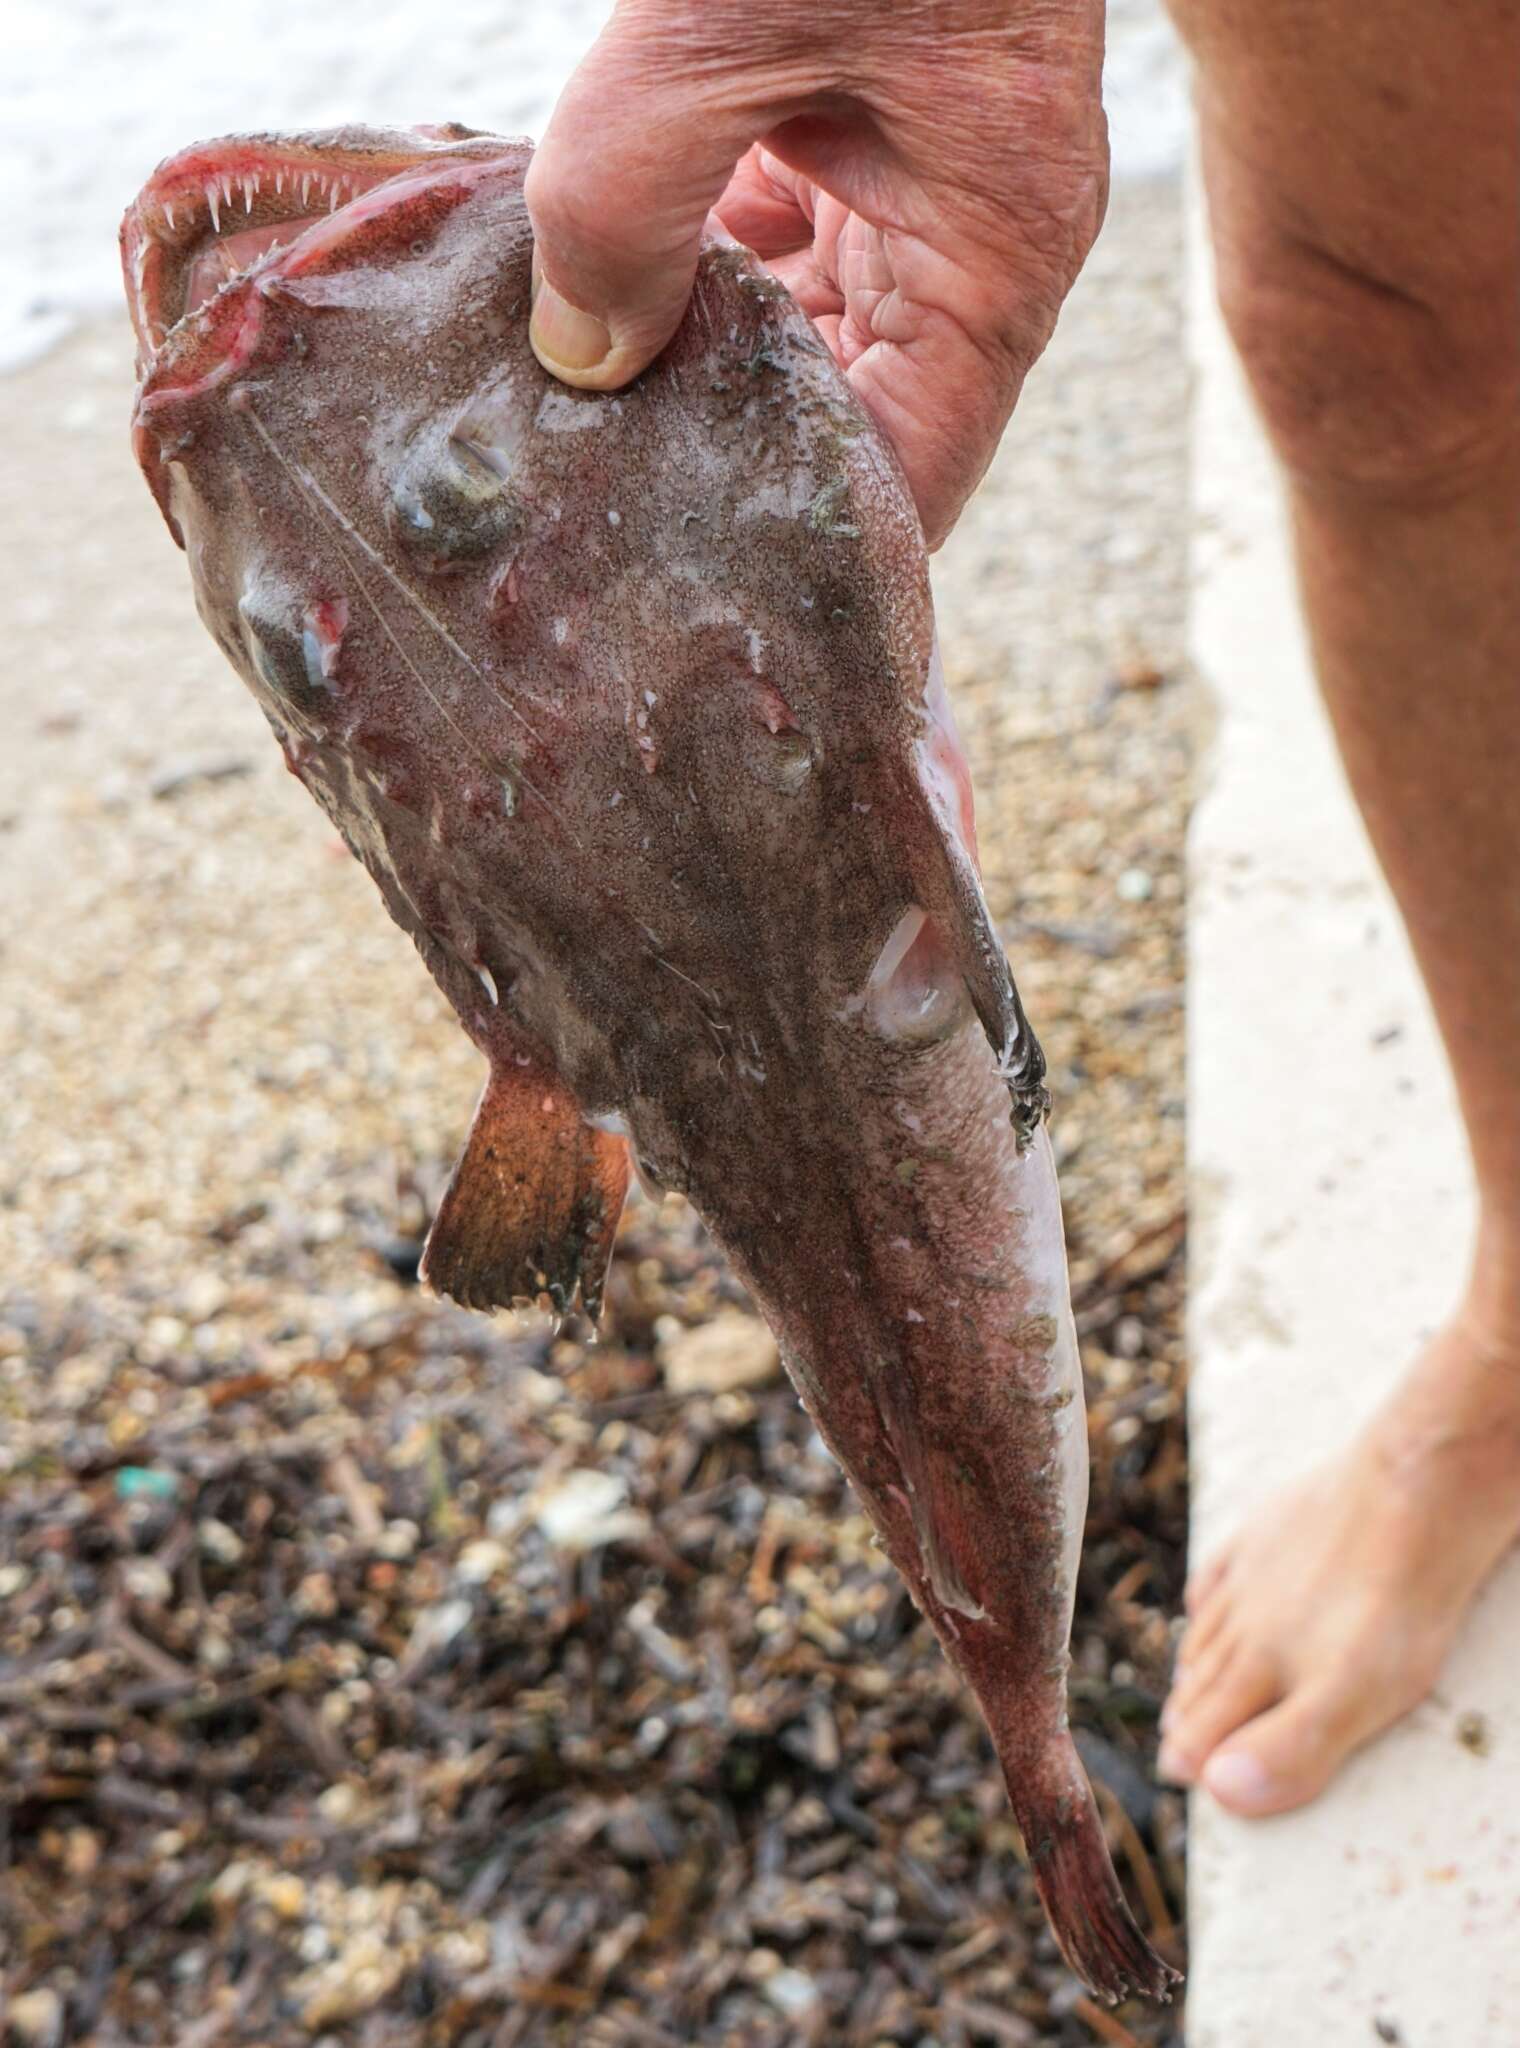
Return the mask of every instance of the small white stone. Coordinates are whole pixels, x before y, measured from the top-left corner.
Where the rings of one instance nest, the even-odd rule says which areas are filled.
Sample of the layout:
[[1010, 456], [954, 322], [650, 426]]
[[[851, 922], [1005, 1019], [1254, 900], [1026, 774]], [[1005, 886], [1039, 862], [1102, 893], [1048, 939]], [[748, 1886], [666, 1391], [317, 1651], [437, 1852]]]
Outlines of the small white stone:
[[331, 1953], [331, 1943], [326, 1931], [320, 1924], [313, 1922], [304, 1928], [297, 1944], [298, 1952], [302, 1960], [309, 1965], [322, 1962]]
[[238, 1564], [244, 1555], [245, 1547], [242, 1537], [226, 1523], [215, 1517], [205, 1517], [198, 1525], [197, 1535], [202, 1552], [214, 1562], [229, 1567]]
[[570, 1551], [589, 1551], [614, 1541], [647, 1535], [650, 1521], [642, 1512], [627, 1505], [628, 1493], [626, 1481], [619, 1476], [579, 1467], [567, 1474], [538, 1504], [536, 1519], [540, 1529], [553, 1546]]
[[59, 1994], [50, 1988], [38, 1988], [18, 1995], [10, 2000], [5, 2016], [12, 2034], [18, 2042], [28, 2044], [28, 2048], [52, 2048], [62, 2038], [63, 2008]]
[[413, 1667], [447, 1646], [469, 1625], [474, 1611], [469, 1600], [461, 1598], [439, 1603], [422, 1611], [417, 1617], [403, 1660], [408, 1667]]
[[241, 1899], [259, 1873], [258, 1867], [252, 1860], [240, 1859], [227, 1864], [213, 1881], [210, 1890], [211, 1898], [219, 1904], [231, 1904]]
[[410, 1520], [398, 1519], [388, 1523], [373, 1546], [377, 1555], [385, 1560], [398, 1561], [410, 1558], [416, 1550], [420, 1537], [418, 1526]]
[[794, 1968], [781, 1968], [763, 1979], [762, 1989], [765, 1996], [785, 2017], [800, 2020], [818, 2005], [819, 1993], [816, 1981], [806, 1973]]
[[123, 1588], [131, 1599], [153, 1606], [165, 1606], [172, 1597], [173, 1584], [171, 1574], [157, 1559], [149, 1557], [134, 1557], [123, 1566], [121, 1575]]
[[192, 1277], [181, 1292], [180, 1303], [184, 1314], [192, 1324], [202, 1323], [219, 1313], [229, 1299], [229, 1289], [223, 1280], [215, 1273], [203, 1272]]
[[540, 1412], [559, 1404], [565, 1398], [565, 1388], [562, 1382], [551, 1375], [541, 1373], [530, 1367], [522, 1367], [515, 1375], [512, 1383], [514, 1391], [521, 1395], [530, 1407]]
[[510, 1561], [510, 1553], [504, 1544], [487, 1538], [474, 1541], [465, 1546], [460, 1553], [456, 1567], [456, 1576], [466, 1584], [482, 1584], [506, 1568]]
[[361, 1810], [363, 1802], [358, 1788], [346, 1782], [340, 1781], [326, 1787], [317, 1800], [318, 1809], [327, 1820], [339, 1825], [346, 1825], [355, 1819]]

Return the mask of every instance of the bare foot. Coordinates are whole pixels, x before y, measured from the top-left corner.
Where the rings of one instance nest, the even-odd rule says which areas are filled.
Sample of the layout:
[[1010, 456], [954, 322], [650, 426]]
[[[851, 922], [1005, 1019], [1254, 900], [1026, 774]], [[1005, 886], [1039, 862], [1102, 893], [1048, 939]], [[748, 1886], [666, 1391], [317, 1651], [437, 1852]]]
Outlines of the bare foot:
[[1350, 1753], [1411, 1709], [1430, 1690], [1478, 1589], [1520, 1531], [1520, 1339], [1498, 1346], [1466, 1314], [1433, 1339], [1390, 1402], [1346, 1452], [1261, 1510], [1187, 1588], [1188, 1625], [1162, 1723], [1161, 1775], [1180, 1783], [1201, 1782], [1224, 1806], [1249, 1817], [1281, 1812], [1315, 1798]]

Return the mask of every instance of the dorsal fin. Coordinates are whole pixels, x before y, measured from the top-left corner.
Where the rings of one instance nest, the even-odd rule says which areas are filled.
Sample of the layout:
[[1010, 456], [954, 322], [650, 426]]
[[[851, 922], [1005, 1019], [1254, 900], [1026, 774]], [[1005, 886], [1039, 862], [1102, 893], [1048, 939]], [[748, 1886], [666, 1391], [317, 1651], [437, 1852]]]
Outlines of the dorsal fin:
[[556, 1073], [537, 1060], [493, 1062], [465, 1145], [428, 1236], [420, 1273], [431, 1287], [470, 1308], [487, 1309], [548, 1300], [559, 1313], [567, 1312], [579, 1292], [585, 1313], [595, 1321], [628, 1182], [628, 1151], [625, 1139], [588, 1127], [573, 1096]]

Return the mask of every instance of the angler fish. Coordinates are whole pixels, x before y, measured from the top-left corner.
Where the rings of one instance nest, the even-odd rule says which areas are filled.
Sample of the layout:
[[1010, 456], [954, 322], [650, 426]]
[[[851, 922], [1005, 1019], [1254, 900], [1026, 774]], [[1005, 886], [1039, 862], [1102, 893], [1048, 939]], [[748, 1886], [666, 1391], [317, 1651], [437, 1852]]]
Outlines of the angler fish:
[[409, 933], [489, 1067], [474, 1125], [429, 1237], [423, 1271], [434, 1287], [477, 1309], [529, 1300], [596, 1313], [631, 1165], [693, 1203], [773, 1326], [797, 1389], [987, 1720], [1051, 1923], [1071, 1966], [1100, 1994], [1165, 1993], [1173, 1974], [1131, 1921], [1066, 1722], [1067, 1647], [1088, 1475], [1082, 1393], [1038, 1051], [977, 881], [969, 782], [937, 668], [922, 533], [897, 463], [804, 315], [744, 249], [710, 241], [683, 326], [655, 365], [620, 395], [572, 391], [547, 378], [528, 348], [531, 232], [521, 193], [529, 146], [447, 127], [230, 139], [191, 148], [160, 167], [126, 215], [122, 256], [141, 355], [135, 452], [190, 568], [200, 617], [263, 708], [283, 751]]

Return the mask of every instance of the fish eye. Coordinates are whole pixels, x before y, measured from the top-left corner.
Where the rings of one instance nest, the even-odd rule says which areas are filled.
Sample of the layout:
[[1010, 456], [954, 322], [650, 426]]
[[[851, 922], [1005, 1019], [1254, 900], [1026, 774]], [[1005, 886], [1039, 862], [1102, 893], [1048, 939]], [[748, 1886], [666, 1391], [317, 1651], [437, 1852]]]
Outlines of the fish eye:
[[237, 607], [245, 645], [258, 679], [269, 692], [283, 700], [299, 699], [310, 686], [298, 614], [281, 602], [279, 590], [262, 577], [246, 584]]
[[522, 504], [506, 478], [468, 438], [438, 429], [425, 431], [416, 437], [403, 456], [391, 490], [392, 525], [421, 564], [439, 574], [461, 568], [492, 552], [519, 531], [523, 520]]
[[284, 702], [310, 705], [315, 694], [330, 695], [335, 686], [337, 655], [348, 620], [348, 606], [342, 598], [306, 602], [267, 575], [255, 575], [244, 586], [237, 608], [243, 643], [258, 679], [271, 694]]

